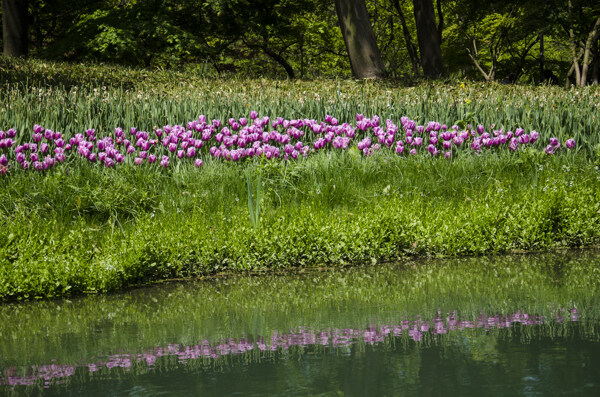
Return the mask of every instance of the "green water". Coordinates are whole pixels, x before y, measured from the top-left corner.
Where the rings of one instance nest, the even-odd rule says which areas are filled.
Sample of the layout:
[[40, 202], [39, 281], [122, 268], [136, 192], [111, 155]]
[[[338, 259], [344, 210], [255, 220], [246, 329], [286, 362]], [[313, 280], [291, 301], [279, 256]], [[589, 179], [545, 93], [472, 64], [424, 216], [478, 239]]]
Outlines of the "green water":
[[279, 275], [239, 276], [145, 288], [119, 294], [46, 302], [17, 303], [0, 305], [0, 395], [249, 395], [310, 395], [335, 396], [408, 395], [600, 395], [600, 251], [590, 250], [534, 255], [435, 260]]

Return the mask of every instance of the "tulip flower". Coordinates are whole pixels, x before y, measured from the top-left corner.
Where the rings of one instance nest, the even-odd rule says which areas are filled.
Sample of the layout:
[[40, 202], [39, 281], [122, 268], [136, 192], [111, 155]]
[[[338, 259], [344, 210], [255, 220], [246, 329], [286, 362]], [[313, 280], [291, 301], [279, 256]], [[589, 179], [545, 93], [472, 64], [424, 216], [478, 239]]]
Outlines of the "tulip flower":
[[568, 139], [565, 143], [565, 146], [569, 149], [571, 149], [575, 147], [575, 140], [571, 138], [572, 139]]

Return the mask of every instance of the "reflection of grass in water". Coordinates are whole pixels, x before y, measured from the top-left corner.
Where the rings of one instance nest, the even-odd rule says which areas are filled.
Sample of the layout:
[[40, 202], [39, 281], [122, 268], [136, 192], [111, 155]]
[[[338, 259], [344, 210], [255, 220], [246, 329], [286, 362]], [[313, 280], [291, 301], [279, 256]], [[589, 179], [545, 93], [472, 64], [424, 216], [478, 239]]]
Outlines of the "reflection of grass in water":
[[120, 351], [138, 351], [176, 341], [185, 345], [193, 345], [204, 339], [215, 341], [225, 338], [253, 337], [267, 334], [273, 330], [284, 332], [302, 325], [317, 329], [340, 328], [363, 328], [369, 324], [393, 324], [406, 317], [434, 318], [439, 310], [444, 318], [452, 310], [462, 319], [475, 321], [480, 314], [507, 314], [519, 311], [552, 317], [558, 310], [577, 307], [581, 320], [599, 319], [597, 254], [593, 250], [573, 253], [440, 260], [333, 270], [315, 271], [300, 275], [236, 276], [196, 283], [167, 285], [163, 287], [136, 290], [124, 295], [94, 296], [67, 301], [8, 304], [0, 307], [0, 317], [4, 319], [0, 325], [0, 353], [5, 365], [12, 363], [36, 363], [53, 356], [71, 364], [83, 358], [80, 352], [85, 351], [91, 355], [110, 354]]

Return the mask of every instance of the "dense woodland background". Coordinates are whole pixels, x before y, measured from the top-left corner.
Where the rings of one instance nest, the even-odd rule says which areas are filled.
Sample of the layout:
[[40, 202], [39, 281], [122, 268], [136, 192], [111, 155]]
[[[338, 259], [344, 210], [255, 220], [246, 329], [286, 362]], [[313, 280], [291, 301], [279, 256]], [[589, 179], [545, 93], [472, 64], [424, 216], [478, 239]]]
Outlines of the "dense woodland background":
[[237, 75], [300, 78], [339, 76], [345, 77], [405, 79], [411, 81], [421, 78], [469, 78], [490, 81], [586, 85], [598, 82], [600, 71], [600, 2], [587, 0], [478, 1], [474, 0], [203, 0], [2, 0], [2, 43], [5, 56], [27, 56], [51, 60], [97, 62], [149, 68], [190, 70], [207, 75]]

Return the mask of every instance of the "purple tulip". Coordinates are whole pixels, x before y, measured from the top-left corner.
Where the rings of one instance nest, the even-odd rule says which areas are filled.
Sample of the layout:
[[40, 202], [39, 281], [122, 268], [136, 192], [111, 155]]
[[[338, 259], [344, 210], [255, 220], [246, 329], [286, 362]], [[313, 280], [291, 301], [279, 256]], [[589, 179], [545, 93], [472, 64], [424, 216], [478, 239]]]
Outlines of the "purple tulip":
[[565, 146], [569, 149], [570, 149], [574, 148], [576, 144], [574, 139], [570, 138], [572, 139], [568, 139], [565, 143]]
[[559, 143], [558, 138], [554, 137], [551, 137], [550, 140], [550, 144], [553, 146], [559, 146]]
[[530, 143], [533, 143], [538, 140], [539, 136], [539, 133], [536, 131], [531, 131], [530, 136]]
[[136, 157], [134, 160], [134, 164], [137, 165], [141, 165], [143, 163], [143, 159], [140, 157]]
[[554, 152], [554, 146], [551, 144], [550, 144], [546, 146], [545, 151], [546, 154], [553, 154]]
[[6, 156], [4, 155], [6, 154], [2, 154], [0, 157], [0, 165], [5, 167], [6, 165], [7, 167], [8, 161], [8, 160]]
[[197, 158], [194, 163], [195, 167], [200, 168], [203, 164], [203, 160], [199, 158]]
[[151, 153], [148, 157], [148, 161], [149, 163], [153, 163], [157, 161], [157, 156], [152, 154]]
[[160, 165], [164, 167], [164, 168], [168, 168], [170, 162], [170, 158], [167, 156], [163, 155], [161, 161], [160, 160]]

